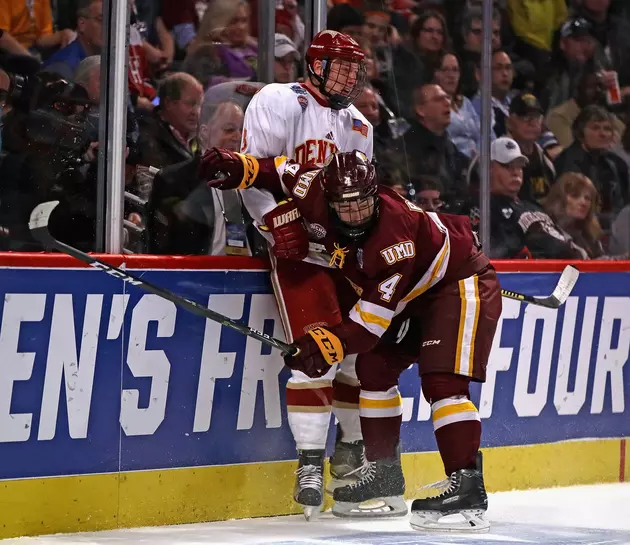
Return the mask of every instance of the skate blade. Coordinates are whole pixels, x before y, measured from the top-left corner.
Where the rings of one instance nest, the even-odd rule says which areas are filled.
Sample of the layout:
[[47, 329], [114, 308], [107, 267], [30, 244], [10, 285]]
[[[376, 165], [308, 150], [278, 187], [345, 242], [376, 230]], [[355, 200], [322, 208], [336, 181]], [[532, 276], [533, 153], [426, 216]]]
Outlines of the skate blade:
[[303, 506], [304, 516], [307, 522], [310, 522], [317, 519], [321, 512], [321, 505], [319, 506]]
[[[490, 524], [487, 520], [483, 518], [484, 510], [467, 510], [456, 513], [443, 513], [435, 511], [417, 512], [413, 513], [409, 523], [413, 529], [420, 531], [457, 533], [484, 533], [488, 532], [490, 528]], [[445, 517], [449, 517], [455, 515], [462, 515], [465, 521], [455, 520], [440, 521]]]
[[389, 518], [406, 516], [408, 511], [407, 504], [401, 496], [392, 496], [390, 497], [378, 498], [360, 503], [346, 502], [335, 502], [332, 508], [332, 514], [341, 518]]

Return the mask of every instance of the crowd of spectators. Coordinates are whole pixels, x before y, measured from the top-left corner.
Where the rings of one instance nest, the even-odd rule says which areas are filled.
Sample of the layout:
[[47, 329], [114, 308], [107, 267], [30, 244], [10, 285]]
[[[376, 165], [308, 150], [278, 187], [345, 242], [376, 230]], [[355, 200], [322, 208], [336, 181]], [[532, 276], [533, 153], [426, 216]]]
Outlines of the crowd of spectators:
[[[486, 249], [492, 258], [617, 259], [630, 256], [630, 28], [630, 0], [494, 0], [493, 5], [491, 73], [492, 97], [490, 188], [491, 249]], [[251, 98], [263, 85], [257, 81], [258, 44], [257, 13], [259, 0], [130, 0], [125, 227], [126, 251], [165, 254], [256, 254], [265, 251], [236, 192], [211, 191], [196, 176], [202, 151], [214, 146], [239, 150], [244, 113]], [[374, 126], [374, 150], [380, 180], [427, 210], [470, 215], [474, 227], [479, 224], [481, 101], [482, 0], [328, 0], [327, 28], [352, 35], [365, 51], [369, 82], [354, 104]], [[37, 203], [55, 198], [62, 202], [51, 227], [59, 238], [88, 251], [95, 246], [97, 177], [104, 0], [2, 0], [0, 8], [0, 100], [2, 115], [0, 178], [0, 250], [41, 250], [28, 234], [28, 214]], [[274, 81], [285, 84], [301, 79], [305, 36], [303, 1], [276, 0]], [[226, 244], [237, 225], [243, 228], [242, 244]], [[11, 72], [21, 72], [26, 78], [9, 77]]]

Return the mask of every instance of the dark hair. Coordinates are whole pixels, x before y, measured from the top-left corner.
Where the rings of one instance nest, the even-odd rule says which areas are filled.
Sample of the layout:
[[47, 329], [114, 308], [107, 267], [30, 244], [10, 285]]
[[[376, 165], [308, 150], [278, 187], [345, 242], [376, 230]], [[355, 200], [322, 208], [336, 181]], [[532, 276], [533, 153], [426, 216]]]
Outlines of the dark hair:
[[437, 191], [441, 193], [444, 191], [442, 182], [439, 176], [426, 174], [420, 174], [411, 178], [411, 182], [417, 192], [428, 190], [433, 190]]
[[443, 15], [439, 11], [433, 10], [427, 10], [418, 16], [418, 18], [413, 23], [410, 29], [410, 36], [413, 42], [416, 43], [418, 37], [426, 21], [432, 18], [439, 20], [444, 32], [444, 48], [450, 43], [450, 38], [448, 33], [448, 29], [446, 21]]
[[604, 108], [598, 105], [589, 105], [582, 109], [574, 121], [572, 127], [573, 136], [576, 141], [582, 141], [584, 137], [584, 130], [589, 121], [609, 121], [614, 127], [614, 116]]
[[[483, 22], [483, 9], [475, 6], [468, 9], [462, 21], [461, 31], [464, 38], [470, 30], [473, 22], [478, 21]], [[492, 18], [493, 22], [497, 21], [500, 23], [502, 19], [499, 11], [494, 6], [493, 10], [493, 14]]]
[[86, 18], [90, 16], [90, 6], [100, 0], [78, 0], [76, 10], [77, 18], [79, 17]]
[[159, 87], [158, 93], [161, 105], [166, 101], [175, 101], [181, 98], [182, 91], [185, 86], [190, 85], [199, 84], [198, 80], [189, 74], [182, 72], [176, 72], [166, 77], [162, 82]]

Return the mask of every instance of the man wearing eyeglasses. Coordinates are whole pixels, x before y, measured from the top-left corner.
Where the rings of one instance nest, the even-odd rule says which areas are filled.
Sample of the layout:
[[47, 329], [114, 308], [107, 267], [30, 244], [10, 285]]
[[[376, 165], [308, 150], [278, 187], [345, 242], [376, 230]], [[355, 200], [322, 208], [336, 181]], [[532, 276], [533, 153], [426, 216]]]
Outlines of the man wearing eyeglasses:
[[522, 187], [519, 193], [521, 199], [534, 203], [540, 203], [547, 193], [556, 176], [552, 161], [537, 141], [540, 139], [543, 129], [543, 110], [537, 98], [530, 93], [523, 93], [513, 98], [510, 104], [510, 114], [506, 121], [508, 135], [517, 142], [523, 155], [528, 159], [528, 164], [524, 166]]

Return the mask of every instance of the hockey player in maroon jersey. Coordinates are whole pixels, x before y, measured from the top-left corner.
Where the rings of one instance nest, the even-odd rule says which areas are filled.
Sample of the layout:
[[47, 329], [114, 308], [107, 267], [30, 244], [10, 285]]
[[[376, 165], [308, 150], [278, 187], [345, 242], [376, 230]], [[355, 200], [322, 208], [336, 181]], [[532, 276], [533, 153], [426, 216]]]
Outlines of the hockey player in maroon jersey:
[[274, 218], [278, 224], [293, 222], [303, 226], [305, 234], [313, 223], [322, 227], [319, 242], [330, 255], [331, 274], [336, 277], [343, 321], [330, 328], [318, 327], [294, 342], [300, 353], [284, 360], [288, 366], [312, 377], [322, 376], [330, 366], [349, 354], [357, 354], [356, 368], [360, 384], [360, 417], [367, 461], [359, 481], [334, 491], [335, 513], [350, 516], [361, 513], [359, 502], [384, 497], [392, 513], [402, 509], [404, 482], [398, 451], [403, 404], [397, 387], [400, 373], [415, 361], [419, 363], [423, 394], [431, 406], [436, 439], [449, 481], [446, 491], [437, 497], [413, 501], [411, 525], [417, 528], [444, 527], [438, 521], [444, 514], [461, 513], [468, 522], [454, 529], [483, 530], [489, 527], [481, 515], [488, 508], [479, 449], [481, 429], [479, 413], [470, 399], [469, 384], [471, 380], [483, 382], [494, 333], [501, 311], [501, 293], [495, 271], [476, 243], [468, 217], [425, 212], [387, 187], [377, 185], [374, 168], [361, 152], [335, 154], [322, 169], [314, 165], [299, 166], [283, 157], [259, 160], [221, 150], [213, 150], [223, 175], [221, 181], [210, 181], [210, 185], [224, 189], [244, 188], [253, 184], [269, 189], [277, 198], [293, 198], [301, 217], [294, 214]]

